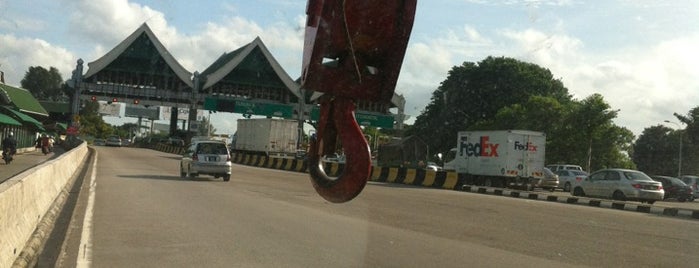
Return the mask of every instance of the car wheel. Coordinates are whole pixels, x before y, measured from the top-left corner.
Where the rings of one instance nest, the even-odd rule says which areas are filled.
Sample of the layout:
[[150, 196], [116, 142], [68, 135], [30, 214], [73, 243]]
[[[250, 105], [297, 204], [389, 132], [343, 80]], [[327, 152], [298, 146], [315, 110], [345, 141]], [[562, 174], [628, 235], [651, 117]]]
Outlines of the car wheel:
[[230, 181], [230, 176], [232, 175], [228, 174], [223, 176], [223, 181]]
[[653, 204], [655, 203], [655, 200], [648, 200], [647, 203], [652, 205]]
[[180, 176], [181, 178], [185, 178], [187, 175], [187, 173], [183, 171], [185, 170], [182, 168], [184, 167], [180, 166]]
[[491, 178], [486, 178], [484, 182], [484, 186], [489, 187], [493, 187], [493, 183]]
[[571, 184], [568, 182], [566, 182], [563, 189], [566, 192], [570, 192]]
[[678, 200], [680, 202], [686, 202], [687, 200], [687, 199], [683, 197], [679, 197]]
[[573, 192], [573, 196], [585, 196], [585, 194], [582, 188], [579, 187], [575, 187], [577, 188], [574, 188]]
[[612, 197], [614, 200], [625, 201], [626, 199], [626, 198], [623, 192], [622, 192], [618, 190], [614, 192]]
[[191, 170], [191, 165], [187, 172], [187, 176], [190, 178], [194, 178], [198, 175], [196, 173], [192, 173]]

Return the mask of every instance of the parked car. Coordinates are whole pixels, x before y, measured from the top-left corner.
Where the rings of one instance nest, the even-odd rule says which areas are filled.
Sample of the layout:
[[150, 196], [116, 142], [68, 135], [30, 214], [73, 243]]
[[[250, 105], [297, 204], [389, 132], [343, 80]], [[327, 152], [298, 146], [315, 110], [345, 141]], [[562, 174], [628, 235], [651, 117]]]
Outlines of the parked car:
[[540, 180], [536, 187], [539, 187], [543, 189], [548, 190], [552, 192], [559, 186], [559, 176], [547, 168], [544, 168], [544, 179]]
[[547, 165], [546, 168], [548, 168], [552, 171], [555, 172], [559, 170], [576, 170], [583, 171], [582, 167], [578, 165], [564, 164], [555, 164], [551, 165]]
[[180, 173], [182, 178], [189, 177], [194, 178], [202, 174], [210, 175], [216, 178], [222, 177], [224, 181], [230, 181], [232, 163], [231, 162], [230, 152], [225, 142], [213, 140], [203, 140], [201, 141], [197, 141], [191, 144], [184, 153], [181, 159], [180, 166]]
[[631, 200], [645, 202], [652, 204], [656, 201], [663, 200], [665, 192], [661, 183], [653, 180], [647, 175], [640, 171], [625, 169], [602, 169], [591, 174], [579, 183], [574, 184], [571, 193], [575, 196], [587, 196], [605, 198], [609, 198], [622, 201]]
[[574, 183], [578, 183], [585, 179], [588, 175], [588, 173], [580, 170], [570, 169], [560, 169], [555, 172], [559, 177], [559, 186], [563, 185], [562, 186], [563, 191], [570, 192], [571, 187]]
[[118, 136], [111, 136], [106, 139], [106, 146], [110, 146], [121, 147], [122, 145], [121, 138]]
[[674, 198], [678, 200], [679, 202], [692, 201], [694, 200], [693, 191], [691, 187], [690, 187], [681, 180], [677, 178], [668, 176], [659, 176], [651, 176], [652, 179], [661, 182], [663, 186], [665, 192], [664, 199]]
[[94, 139], [93, 141], [93, 145], [98, 146], [105, 146], [106, 144], [106, 140], [104, 139]]
[[699, 176], [689, 175], [684, 175], [679, 178], [684, 182], [684, 183], [691, 187], [693, 191], [693, 195], [695, 199], [699, 198], [699, 190], [698, 186], [699, 182]]
[[427, 162], [427, 165], [425, 167], [426, 170], [439, 171], [443, 170], [442, 169], [442, 167], [441, 167], [434, 162]]

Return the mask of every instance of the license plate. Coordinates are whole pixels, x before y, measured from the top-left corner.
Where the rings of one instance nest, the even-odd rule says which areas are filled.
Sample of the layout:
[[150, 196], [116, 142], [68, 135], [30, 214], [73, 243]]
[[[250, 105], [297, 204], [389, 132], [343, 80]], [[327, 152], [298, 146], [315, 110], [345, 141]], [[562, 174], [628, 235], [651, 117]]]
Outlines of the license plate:
[[211, 157], [207, 157], [207, 161], [214, 162], [218, 161], [219, 157], [215, 156], [209, 156]]

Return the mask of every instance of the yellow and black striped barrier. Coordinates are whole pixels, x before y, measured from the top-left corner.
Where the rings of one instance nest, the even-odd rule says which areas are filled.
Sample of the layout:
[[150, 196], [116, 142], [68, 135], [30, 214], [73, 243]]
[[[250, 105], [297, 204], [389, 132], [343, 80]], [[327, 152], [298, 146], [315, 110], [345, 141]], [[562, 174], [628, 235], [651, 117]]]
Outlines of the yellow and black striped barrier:
[[[421, 169], [373, 166], [369, 180], [376, 182], [394, 183], [417, 186], [446, 189], [458, 190], [466, 181], [454, 172], [436, 171]], [[234, 153], [231, 160], [235, 163], [245, 165], [306, 173], [308, 171], [307, 162], [303, 159], [280, 158], [254, 154]], [[335, 177], [340, 175], [345, 167], [344, 163], [331, 162], [325, 163], [323, 168], [328, 176]], [[154, 149], [164, 152], [175, 154], [182, 154], [185, 148], [162, 144], [157, 144]]]
[[[458, 186], [463, 185], [464, 180], [459, 178], [458, 174], [452, 172], [436, 171], [420, 169], [373, 166], [369, 180], [376, 182], [397, 183], [409, 185], [436, 188], [458, 190]], [[307, 162], [301, 159], [283, 158], [270, 157], [258, 155], [241, 154], [237, 154], [232, 160], [236, 163], [246, 165], [306, 173], [308, 171]], [[344, 168], [344, 163], [331, 162], [324, 164], [323, 168], [328, 176], [335, 177], [340, 175]]]

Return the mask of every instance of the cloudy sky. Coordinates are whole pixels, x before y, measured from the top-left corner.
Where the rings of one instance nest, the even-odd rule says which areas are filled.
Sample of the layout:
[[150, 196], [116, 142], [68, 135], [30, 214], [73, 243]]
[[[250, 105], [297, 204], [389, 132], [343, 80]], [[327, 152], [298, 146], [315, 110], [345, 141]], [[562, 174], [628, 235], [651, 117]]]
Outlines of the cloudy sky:
[[[687, 0], [665, 1], [636, 0], [618, 1], [537, 0], [418, 0], [416, 20], [396, 91], [407, 99], [406, 112], [414, 119], [425, 107], [434, 91], [452, 67], [466, 61], [477, 62], [488, 56], [506, 56], [537, 64], [552, 71], [578, 100], [599, 92], [614, 109], [621, 109], [616, 124], [629, 128], [638, 136], [645, 127], [659, 124], [664, 120], [674, 120], [673, 112], [684, 114], [699, 104], [699, 1]], [[223, 53], [237, 49], [259, 36], [291, 77], [300, 77], [306, 0], [217, 1], [123, 0], [0, 0], [0, 70], [5, 71], [6, 83], [17, 86], [30, 66], [57, 67], [67, 79], [79, 58], [92, 63], [146, 22], [177, 60], [190, 71], [202, 71]], [[236, 116], [218, 113], [211, 118], [219, 133], [234, 133]]]

